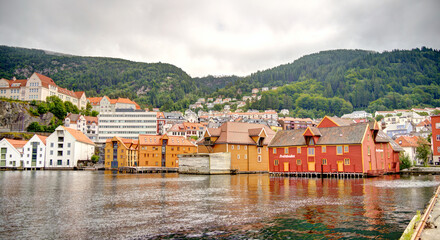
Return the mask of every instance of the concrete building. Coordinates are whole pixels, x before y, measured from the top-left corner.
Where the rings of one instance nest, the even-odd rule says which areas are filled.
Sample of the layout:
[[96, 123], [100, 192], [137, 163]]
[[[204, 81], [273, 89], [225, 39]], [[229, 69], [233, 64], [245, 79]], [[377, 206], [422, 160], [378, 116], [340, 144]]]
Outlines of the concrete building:
[[95, 150], [95, 144], [85, 135], [80, 131], [65, 127], [59, 125], [55, 130], [46, 140], [46, 159], [45, 168], [50, 169], [73, 169], [77, 167], [78, 160], [90, 160]]
[[24, 169], [42, 169], [45, 167], [46, 147], [46, 141], [47, 137], [38, 135], [35, 134], [29, 141], [27, 141], [23, 148], [23, 152], [22, 159], [23, 164], [22, 165]]
[[188, 174], [231, 174], [231, 153], [212, 153], [208, 154], [204, 153], [200, 153], [198, 154], [187, 154], [179, 155], [179, 173]]
[[34, 100], [41, 101], [46, 101], [46, 97], [52, 96], [56, 96], [64, 101], [68, 101], [79, 108], [79, 109], [86, 108], [87, 100], [84, 92], [76, 92], [57, 86], [53, 79], [38, 73], [34, 73], [28, 79], [16, 80], [15, 78], [11, 80], [4, 79], [0, 79], [0, 97], [4, 97], [14, 99], [25, 101], [30, 101]]
[[102, 113], [98, 115], [99, 123], [98, 122], [99, 127], [97, 143], [105, 143], [107, 139], [111, 139], [116, 136], [121, 138], [132, 139], [138, 139], [139, 134], [157, 134], [157, 112], [147, 112], [143, 110], [121, 109], [116, 109], [116, 112], [110, 112]]
[[21, 160], [22, 156], [23, 148], [27, 141], [18, 140], [3, 138], [0, 142], [0, 168], [16, 168], [21, 167]]

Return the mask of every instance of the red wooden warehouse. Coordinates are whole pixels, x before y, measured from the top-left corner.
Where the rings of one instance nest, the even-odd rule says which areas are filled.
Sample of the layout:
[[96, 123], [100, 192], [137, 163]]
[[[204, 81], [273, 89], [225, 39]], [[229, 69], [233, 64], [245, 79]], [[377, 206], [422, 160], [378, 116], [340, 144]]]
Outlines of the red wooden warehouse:
[[377, 175], [389, 172], [395, 172], [399, 170], [398, 155], [402, 150], [397, 144], [392, 145], [393, 141], [384, 134], [380, 133], [376, 122], [364, 123], [355, 123], [349, 120], [326, 117], [315, 127], [309, 127], [305, 129], [278, 131], [269, 146], [269, 168], [270, 172], [299, 172], [303, 173], [308, 172], [331, 173], [343, 172], [348, 173], [362, 173], [372, 175]]

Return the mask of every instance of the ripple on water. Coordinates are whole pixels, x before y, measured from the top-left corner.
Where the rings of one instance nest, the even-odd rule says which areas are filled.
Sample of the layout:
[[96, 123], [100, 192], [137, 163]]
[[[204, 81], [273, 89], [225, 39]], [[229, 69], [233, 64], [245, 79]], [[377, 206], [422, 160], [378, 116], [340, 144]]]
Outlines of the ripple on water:
[[379, 188], [415, 188], [434, 187], [440, 185], [440, 182], [432, 181], [410, 180], [412, 181], [406, 180], [396, 180], [392, 181], [377, 181], [366, 184], [367, 185], [372, 185]]

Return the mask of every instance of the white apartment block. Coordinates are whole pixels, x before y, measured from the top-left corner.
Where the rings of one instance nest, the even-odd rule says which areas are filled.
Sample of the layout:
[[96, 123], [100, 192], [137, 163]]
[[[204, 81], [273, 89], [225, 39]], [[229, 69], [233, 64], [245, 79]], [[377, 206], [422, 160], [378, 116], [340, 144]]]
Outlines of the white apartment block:
[[57, 86], [53, 79], [38, 73], [34, 73], [30, 78], [21, 80], [14, 79], [10, 80], [4, 79], [5, 78], [0, 79], [0, 97], [15, 99], [25, 101], [30, 101], [34, 100], [41, 101], [46, 101], [46, 97], [51, 96], [58, 96], [61, 100], [66, 101], [70, 101], [80, 109], [82, 108], [86, 108], [87, 100], [86, 96], [84, 92], [74, 92], [70, 90]]
[[55, 130], [46, 140], [46, 158], [45, 169], [72, 169], [78, 166], [78, 160], [90, 160], [95, 150], [95, 144], [85, 135], [80, 131], [65, 127], [59, 125]]
[[48, 137], [38, 135], [34, 135], [24, 146], [23, 148], [22, 161], [23, 165], [22, 163], [23, 168], [28, 169], [43, 169], [45, 164], [46, 150], [46, 138]]
[[99, 127], [97, 143], [105, 143], [107, 139], [110, 139], [116, 136], [121, 138], [132, 139], [138, 139], [139, 134], [150, 134], [157, 135], [157, 112], [147, 112], [143, 110], [121, 109], [117, 109], [113, 112], [102, 113], [98, 115], [99, 122], [98, 123]]

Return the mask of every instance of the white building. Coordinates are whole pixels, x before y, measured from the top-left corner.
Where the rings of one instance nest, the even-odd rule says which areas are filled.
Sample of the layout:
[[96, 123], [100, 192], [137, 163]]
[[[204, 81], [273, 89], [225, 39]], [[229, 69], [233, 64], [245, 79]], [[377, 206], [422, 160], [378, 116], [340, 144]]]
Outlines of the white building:
[[91, 104], [92, 108], [92, 110], [96, 111], [100, 113], [114, 112], [117, 109], [126, 109], [139, 110], [140, 106], [136, 103], [127, 98], [125, 98], [111, 99], [106, 96], [102, 97], [97, 97], [87, 98], [87, 101]]
[[99, 123], [98, 122], [99, 127], [97, 143], [105, 143], [107, 139], [110, 139], [116, 136], [121, 138], [132, 139], [138, 139], [138, 134], [157, 134], [157, 112], [148, 112], [141, 110], [122, 109], [118, 109], [114, 112], [103, 113], [98, 115]]
[[367, 118], [369, 118], [367, 117], [372, 118], [372, 114], [370, 113], [365, 112], [367, 111], [355, 111], [349, 114], [343, 114], [345, 115], [341, 116], [341, 118], [350, 119], [356, 119]]
[[280, 114], [285, 115], [289, 115], [290, 111], [287, 109], [282, 109], [280, 112]]
[[96, 142], [99, 128], [98, 127], [98, 118], [96, 117], [88, 116], [84, 116], [79, 114], [75, 114], [69, 113], [64, 120], [64, 126], [67, 127], [71, 128], [75, 130], [78, 130], [85, 134], [86, 136], [94, 142]]
[[23, 148], [22, 163], [23, 168], [38, 169], [42, 169], [45, 167], [46, 147], [46, 141], [47, 137], [38, 135], [35, 134], [24, 146]]
[[95, 150], [95, 144], [85, 135], [80, 131], [65, 127], [59, 125], [55, 130], [46, 140], [46, 158], [45, 169], [72, 169], [78, 166], [78, 160], [90, 160]]
[[3, 138], [0, 142], [0, 168], [16, 168], [21, 166], [20, 162], [23, 148], [27, 141], [20, 140], [16, 140]]
[[46, 97], [51, 96], [58, 96], [61, 100], [66, 101], [70, 101], [80, 109], [86, 107], [87, 101], [86, 97], [84, 92], [74, 92], [70, 90], [57, 86], [53, 79], [38, 73], [34, 73], [31, 77], [27, 79], [17, 80], [15, 78], [11, 80], [4, 79], [0, 79], [0, 97], [4, 97], [13, 99], [17, 99], [25, 101], [30, 101], [35, 100], [42, 101], [46, 101]]

